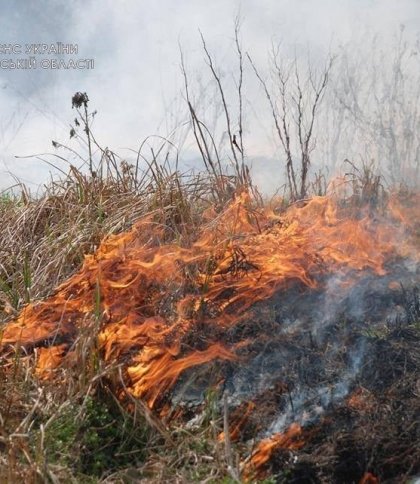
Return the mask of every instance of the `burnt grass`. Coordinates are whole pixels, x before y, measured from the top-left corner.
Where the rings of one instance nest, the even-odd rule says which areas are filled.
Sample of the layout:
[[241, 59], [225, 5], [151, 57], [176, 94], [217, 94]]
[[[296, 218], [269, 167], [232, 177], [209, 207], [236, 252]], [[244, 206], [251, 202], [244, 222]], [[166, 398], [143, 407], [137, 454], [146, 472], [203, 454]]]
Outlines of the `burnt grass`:
[[420, 454], [419, 443], [420, 435], [419, 372], [420, 354], [418, 349], [420, 334], [418, 329], [406, 328], [393, 331], [385, 340], [370, 340], [367, 345], [368, 356], [358, 376], [353, 383], [353, 388], [361, 394], [366, 401], [352, 407], [348, 399], [330, 406], [321, 420], [315, 424], [304, 447], [295, 456], [290, 451], [280, 450], [273, 454], [270, 464], [270, 472], [279, 475], [279, 482], [283, 482], [287, 476], [287, 482], [359, 482], [364, 474], [369, 471], [383, 482], [402, 482], [410, 475], [416, 475], [420, 470]]
[[[255, 479], [271, 476], [280, 483], [359, 483], [368, 472], [383, 483], [399, 483], [420, 474], [420, 325], [419, 292], [415, 274], [399, 273], [401, 283], [390, 288], [390, 277], [365, 276], [342, 294], [339, 290], [332, 298], [327, 289], [311, 290], [296, 286], [275, 295], [271, 300], [256, 304], [243, 322], [223, 333], [220, 329], [201, 326], [199, 333], [231, 345], [245, 340], [249, 343], [237, 351], [241, 358], [236, 362], [219, 362], [185, 373], [172, 393], [172, 405], [184, 407], [184, 419], [192, 418], [203, 403], [206, 388], [213, 385], [228, 396], [231, 438], [239, 447], [243, 444], [251, 451], [261, 439], [286, 430], [294, 421], [301, 425], [305, 444], [300, 450], [274, 449], [266, 465], [256, 470]], [[188, 346], [193, 344], [189, 334]]]

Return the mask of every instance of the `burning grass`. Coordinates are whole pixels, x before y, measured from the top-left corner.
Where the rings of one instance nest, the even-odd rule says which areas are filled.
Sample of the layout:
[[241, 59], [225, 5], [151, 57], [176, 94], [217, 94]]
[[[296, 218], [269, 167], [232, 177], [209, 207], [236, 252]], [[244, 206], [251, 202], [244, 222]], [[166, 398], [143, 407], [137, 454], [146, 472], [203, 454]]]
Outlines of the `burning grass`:
[[353, 195], [316, 197], [290, 205], [262, 204], [243, 187], [214, 194], [214, 179], [182, 180], [178, 174], [147, 178], [139, 186], [128, 170], [121, 179], [87, 178], [74, 170], [66, 181], [52, 185], [40, 200], [10, 199], [2, 208], [5, 253], [2, 258], [2, 292], [3, 310], [1, 390], [4, 395], [0, 409], [2, 459], [0, 479], [64, 482], [98, 477], [107, 482], [143, 481], [177, 482], [263, 479], [273, 475], [278, 482], [367, 482], [400, 480], [418, 472], [419, 407], [418, 402], [419, 334], [418, 265], [418, 194], [412, 193], [365, 197], [354, 189]]

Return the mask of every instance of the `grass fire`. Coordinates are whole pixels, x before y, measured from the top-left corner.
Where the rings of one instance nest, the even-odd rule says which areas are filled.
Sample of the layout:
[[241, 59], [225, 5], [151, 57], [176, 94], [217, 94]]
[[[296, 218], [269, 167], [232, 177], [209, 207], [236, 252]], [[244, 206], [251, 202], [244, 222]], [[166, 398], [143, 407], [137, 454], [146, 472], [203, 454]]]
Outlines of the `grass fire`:
[[[47, 164], [65, 160], [67, 168], [51, 179], [38, 196], [32, 196], [23, 184], [1, 193], [0, 203], [0, 482], [105, 483], [146, 482], [297, 483], [414, 483], [420, 474], [420, 207], [418, 146], [394, 143], [392, 155], [406, 153], [384, 174], [375, 163], [344, 161], [344, 169], [330, 174], [312, 170], [320, 108], [337, 59], [328, 58], [324, 68], [301, 70], [296, 58], [288, 67], [273, 59], [275, 91], [242, 45], [238, 20], [233, 41], [238, 59], [237, 109], [227, 102], [227, 93], [208, 44], [201, 33], [202, 50], [216, 94], [224, 126], [220, 144], [207, 125], [196, 101], [181, 48], [181, 65], [190, 136], [203, 169], [182, 171], [174, 137], [148, 137], [128, 161], [101, 145], [91, 130], [97, 111], [90, 112], [90, 100], [86, 92], [75, 92], [70, 103], [76, 115], [69, 132], [70, 140], [82, 142], [83, 154], [53, 139]], [[284, 173], [284, 185], [273, 194], [263, 193], [255, 183], [246, 153], [242, 84], [244, 72], [254, 77], [268, 105]], [[401, 103], [389, 98], [396, 119]]]
[[[205, 202], [195, 215], [199, 229], [193, 233], [183, 226], [184, 233], [174, 236], [174, 229], [161, 222], [162, 211], [151, 211], [137, 220], [129, 231], [103, 238], [97, 250], [85, 256], [82, 267], [56, 288], [51, 296], [30, 303], [4, 326], [1, 339], [3, 370], [8, 377], [32, 366], [42, 396], [56, 384], [64, 387], [76, 378], [88, 396], [93, 391], [111, 392], [128, 412], [135, 412], [141, 401], [141, 411], [164, 436], [172, 425], [187, 425], [191, 418], [205, 413], [207, 393], [211, 388], [217, 401], [225, 394], [228, 414], [224, 437], [243, 450], [237, 473], [245, 479], [260, 476], [271, 466], [286, 466], [293, 476], [314, 480], [319, 472], [335, 472], [337, 481], [351, 471], [357, 480], [372, 469], [379, 475], [387, 465], [392, 473], [418, 464], [415, 420], [388, 441], [394, 414], [388, 405], [398, 405], [395, 412], [417, 412], [415, 373], [418, 361], [418, 313], [417, 286], [419, 198], [417, 193], [389, 193], [372, 205], [353, 194], [345, 198], [340, 188], [337, 192], [287, 205], [281, 200], [262, 205], [246, 190], [233, 194], [231, 202], [218, 212]], [[397, 451], [402, 452], [406, 461], [391, 465]], [[362, 454], [357, 468], [352, 462], [354, 451]], [[239, 426], [234, 424], [252, 402]], [[317, 453], [322, 447], [324, 461], [317, 462]], [[249, 447], [250, 437], [255, 442], [256, 448]]]

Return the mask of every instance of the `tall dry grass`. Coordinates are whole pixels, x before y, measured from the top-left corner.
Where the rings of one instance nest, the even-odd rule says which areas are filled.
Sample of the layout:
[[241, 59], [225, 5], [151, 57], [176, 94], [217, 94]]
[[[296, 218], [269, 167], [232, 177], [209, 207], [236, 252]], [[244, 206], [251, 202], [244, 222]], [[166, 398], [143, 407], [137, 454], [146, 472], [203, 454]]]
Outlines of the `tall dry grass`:
[[[195, 454], [202, 465], [200, 472], [224, 476], [227, 470], [220, 466], [221, 452], [213, 428], [210, 440], [209, 419], [189, 434], [168, 433], [141, 402], [135, 402], [135, 411], [128, 413], [108, 389], [110, 381], [120, 378], [118, 364], [105, 368], [100, 358], [97, 347], [98, 320], [94, 315], [74, 344], [75, 364], [70, 368], [61, 368], [60, 385], [39, 379], [33, 371], [37, 354], [26, 354], [17, 348], [11, 348], [0, 355], [0, 476], [0, 482], [125, 482], [131, 478], [150, 475], [152, 471], [163, 476], [169, 476], [165, 461], [188, 460]], [[71, 274], [80, 268], [85, 255], [93, 252], [105, 236], [128, 229], [132, 223], [144, 214], [152, 214], [156, 222], [164, 226], [164, 237], [186, 246], [192, 241], [206, 209], [211, 206], [221, 211], [235, 193], [235, 179], [215, 177], [210, 174], [184, 175], [152, 160], [143, 173], [124, 162], [117, 166], [96, 167], [95, 173], [84, 173], [72, 166], [65, 176], [48, 183], [40, 196], [32, 197], [22, 184], [17, 191], [3, 193], [0, 199], [0, 223], [3, 229], [0, 233], [0, 344], [2, 325], [15, 316], [25, 304], [47, 296]], [[178, 472], [188, 480], [195, 479], [196, 469], [186, 463]], [[149, 464], [140, 472], [147, 455], [151, 455]], [[219, 456], [216, 462], [212, 456], [216, 451]], [[189, 457], [181, 456], [181, 447]]]

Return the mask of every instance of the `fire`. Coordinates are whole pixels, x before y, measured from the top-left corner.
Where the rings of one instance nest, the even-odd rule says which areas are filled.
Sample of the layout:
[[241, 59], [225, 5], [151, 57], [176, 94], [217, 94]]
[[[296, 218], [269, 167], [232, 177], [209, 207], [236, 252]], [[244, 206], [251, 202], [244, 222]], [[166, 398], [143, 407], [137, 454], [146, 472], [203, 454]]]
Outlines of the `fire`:
[[379, 479], [369, 472], [366, 472], [360, 481], [359, 484], [379, 484]]
[[363, 412], [367, 412], [371, 411], [374, 407], [374, 401], [373, 397], [370, 392], [362, 388], [357, 388], [350, 396], [347, 400], [349, 407], [355, 410]]
[[302, 429], [300, 425], [294, 422], [285, 432], [273, 434], [272, 436], [259, 442], [259, 443], [256, 449], [252, 454], [250, 459], [244, 466], [243, 474], [246, 478], [253, 474], [260, 472], [262, 466], [268, 462], [275, 450], [280, 449], [298, 450], [304, 446], [305, 442], [302, 435]]
[[[253, 305], [294, 284], [309, 288], [320, 288], [328, 275], [339, 273], [343, 275], [342, 284], [353, 284], [361, 273], [369, 271], [379, 276], [387, 274], [387, 263], [400, 257], [418, 258], [412, 233], [419, 200], [401, 202], [393, 197], [382, 214], [372, 215], [368, 209], [354, 209], [329, 197], [315, 197], [311, 201], [293, 205], [281, 215], [268, 208], [254, 208], [248, 194], [242, 192], [221, 215], [209, 209], [203, 216], [203, 227], [193, 242], [182, 244], [167, 241], [166, 230], [149, 215], [138, 221], [129, 232], [108, 237], [94, 254], [87, 255], [82, 268], [59, 287], [49, 299], [27, 305], [17, 318], [5, 327], [1, 343], [3, 348], [13, 345], [23, 346], [28, 351], [38, 347], [37, 372], [40, 376], [51, 373], [64, 359], [70, 360], [78, 334], [94, 318], [98, 323], [98, 347], [105, 362], [121, 362], [124, 369], [125, 386], [133, 396], [144, 399], [151, 408], [158, 408], [162, 397], [170, 390], [185, 370], [216, 360], [236, 360], [238, 347], [230, 344], [224, 337], [225, 331], [246, 319]], [[290, 432], [264, 444], [254, 461], [260, 465], [274, 447], [284, 445], [292, 445], [298, 428], [294, 427]]]
[[58, 367], [62, 360], [64, 354], [66, 350], [66, 345], [57, 345], [59, 346], [46, 347], [42, 347], [38, 349], [38, 353], [37, 364], [36, 372], [40, 378], [48, 378], [53, 370]]
[[[240, 432], [246, 423], [250, 415], [255, 409], [256, 406], [254, 402], [251, 401], [247, 403], [246, 407], [241, 413], [240, 417], [235, 419], [232, 424], [229, 430], [229, 437], [231, 441], [235, 441], [239, 438]], [[218, 441], [225, 441], [225, 432], [221, 432], [218, 436]]]

